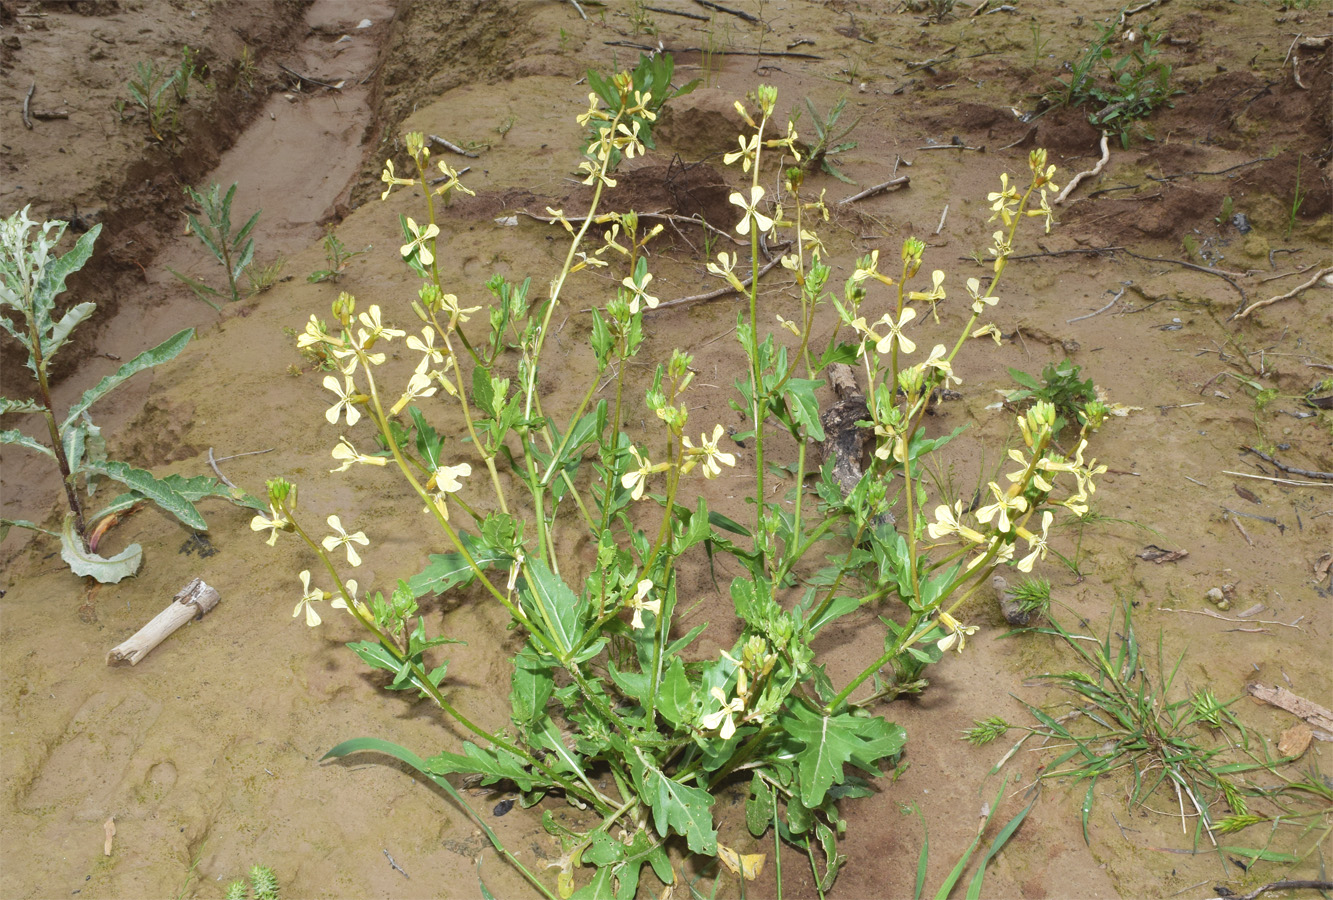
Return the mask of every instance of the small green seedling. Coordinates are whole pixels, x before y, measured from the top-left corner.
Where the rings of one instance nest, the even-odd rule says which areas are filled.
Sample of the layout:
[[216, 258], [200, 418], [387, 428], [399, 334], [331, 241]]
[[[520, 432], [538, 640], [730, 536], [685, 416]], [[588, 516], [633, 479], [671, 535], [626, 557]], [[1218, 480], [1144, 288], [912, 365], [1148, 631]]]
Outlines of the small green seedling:
[[[838, 122], [847, 102], [845, 96], [837, 101], [826, 116], [821, 117], [809, 99], [804, 99], [817, 137], [814, 143], [805, 147], [801, 164], [803, 171], [809, 172], [817, 168], [846, 184], [856, 184], [832, 163], [831, 157], [856, 148], [858, 142], [845, 140], [860, 122], [859, 117], [845, 128], [838, 129]], [[793, 117], [793, 121], [799, 120], [799, 112]]]
[[[110, 559], [95, 553], [100, 535], [121, 514], [149, 499], [197, 532], [209, 528], [193, 503], [211, 495], [254, 507], [259, 502], [208, 477], [185, 478], [177, 474], [160, 479], [145, 471], [108, 458], [105, 439], [87, 412], [94, 403], [135, 374], [176, 357], [193, 336], [193, 329], [182, 330], [152, 349], [143, 352], [88, 390], [60, 418], [52, 398], [48, 373], [51, 362], [76, 327], [91, 317], [97, 308], [91, 301], [75, 304], [56, 320], [56, 298], [64, 291], [66, 278], [83, 267], [90, 257], [101, 226], [96, 226], [80, 237], [71, 250], [58, 256], [53, 253], [68, 224], [50, 220], [39, 225], [28, 217], [29, 206], [0, 222], [0, 325], [28, 351], [28, 366], [37, 380], [38, 400], [17, 400], [0, 397], [0, 413], [36, 413], [45, 421], [46, 441], [38, 440], [15, 428], [0, 432], [0, 444], [14, 444], [52, 458], [60, 472], [69, 511], [58, 534], [29, 521], [0, 519], [0, 539], [15, 525], [60, 538], [63, 558], [75, 574], [113, 583], [136, 573], [142, 561], [142, 549], [135, 543]], [[93, 516], [86, 516], [79, 486], [91, 497], [102, 478], [119, 482], [130, 489]]]
[[279, 900], [279, 885], [275, 874], [271, 868], [257, 864], [249, 871], [249, 886], [242, 880], [233, 881], [226, 887], [225, 900]]
[[204, 222], [193, 214], [187, 214], [190, 231], [196, 235], [223, 267], [227, 274], [228, 288], [226, 293], [173, 270], [172, 274], [191, 288], [197, 297], [220, 312], [220, 307], [210, 298], [225, 297], [233, 302], [240, 300], [241, 294], [238, 284], [242, 275], [254, 259], [254, 242], [250, 235], [262, 210], [256, 211], [244, 225], [233, 234], [231, 230], [231, 206], [238, 185], [233, 184], [224, 196], [220, 197], [220, 185], [214, 184], [204, 193], [187, 186], [183, 189], [190, 200], [202, 210]]
[[1057, 413], [1054, 432], [1059, 433], [1070, 420], [1085, 423], [1095, 417], [1104, 416], [1104, 409], [1099, 409], [1095, 386], [1091, 379], [1081, 380], [1081, 368], [1067, 359], [1057, 365], [1048, 363], [1042, 371], [1041, 381], [1021, 370], [1010, 368], [1009, 373], [1022, 389], [1006, 393], [1005, 398], [1009, 403], [1018, 404], [1028, 401], [1046, 401], [1054, 405]]
[[356, 257], [367, 253], [372, 249], [372, 245], [368, 245], [360, 250], [348, 251], [335, 232], [330, 229], [324, 238], [323, 242], [328, 268], [312, 272], [307, 279], [309, 283], [317, 283], [325, 281], [337, 281], [345, 271], [350, 261]]
[[150, 130], [157, 141], [164, 141], [164, 135], [174, 128], [176, 117], [176, 105], [173, 101], [175, 86], [181, 70], [168, 72], [155, 66], [152, 60], [135, 64], [135, 75], [126, 84], [131, 101], [147, 113]]

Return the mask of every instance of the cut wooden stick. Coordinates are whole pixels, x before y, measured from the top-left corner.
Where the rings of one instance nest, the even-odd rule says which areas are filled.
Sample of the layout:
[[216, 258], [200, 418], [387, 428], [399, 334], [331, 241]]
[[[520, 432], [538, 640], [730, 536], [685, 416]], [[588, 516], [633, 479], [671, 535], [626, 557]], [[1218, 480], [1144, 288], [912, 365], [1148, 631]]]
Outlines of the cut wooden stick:
[[218, 592], [204, 583], [201, 579], [195, 578], [176, 595], [171, 604], [157, 615], [134, 635], [111, 650], [106, 658], [108, 666], [134, 666], [163, 641], [190, 620], [200, 618], [216, 606], [220, 599]]
[[1316, 285], [1322, 278], [1333, 273], [1333, 266], [1320, 269], [1312, 278], [1293, 289], [1287, 293], [1256, 302], [1245, 308], [1233, 317], [1238, 318], [1246, 318], [1256, 309], [1262, 308], [1293, 297], [1305, 290]]
[[1061, 204], [1084, 178], [1094, 177], [1102, 172], [1110, 157], [1109, 148], [1108, 134], [1103, 132], [1100, 143], [1101, 158], [1094, 168], [1074, 175], [1070, 181], [1052, 202], [1054, 206]]
[[470, 158], [479, 158], [479, 153], [468, 151], [460, 146], [437, 135], [431, 134], [429, 140], [457, 154]]
[[869, 198], [892, 188], [909, 186], [910, 182], [910, 176], [905, 175], [893, 178], [887, 181], [873, 186], [839, 201], [839, 206]]

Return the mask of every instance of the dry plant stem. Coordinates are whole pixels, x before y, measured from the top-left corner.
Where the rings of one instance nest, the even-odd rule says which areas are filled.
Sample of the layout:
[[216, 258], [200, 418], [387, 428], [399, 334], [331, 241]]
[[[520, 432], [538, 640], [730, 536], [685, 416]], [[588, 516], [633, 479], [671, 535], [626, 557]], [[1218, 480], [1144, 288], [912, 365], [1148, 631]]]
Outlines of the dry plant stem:
[[1206, 610], [1191, 610], [1175, 608], [1159, 607], [1159, 611], [1182, 613], [1204, 616], [1230, 622], [1276, 625], [1300, 630], [1300, 625], [1271, 620], [1263, 620], [1239, 618], [1231, 618]]
[[1316, 285], [1322, 278], [1333, 273], [1333, 265], [1319, 270], [1307, 281], [1284, 294], [1272, 297], [1261, 301], [1257, 301], [1236, 314], [1233, 318], [1246, 318], [1256, 309], [1262, 308], [1293, 297], [1305, 290]]
[[[1295, 486], [1310, 487], [1333, 487], [1333, 484], [1317, 482], [1305, 482], [1289, 479], [1285, 479], [1224, 470], [1223, 474], [1236, 476]], [[1329, 475], [1333, 473], [1321, 473], [1319, 474]]]
[[1103, 132], [1100, 143], [1101, 158], [1094, 168], [1074, 175], [1066, 186], [1052, 201], [1052, 205], [1060, 205], [1084, 178], [1093, 177], [1100, 174], [1110, 159], [1108, 134]]
[[[1244, 895], [1237, 896], [1232, 895], [1231, 900], [1255, 900], [1267, 892], [1279, 890], [1305, 890], [1324, 891], [1333, 890], [1333, 881], [1323, 880], [1293, 880], [1272, 882]], [[1215, 897], [1208, 900], [1221, 900], [1221, 898]]]

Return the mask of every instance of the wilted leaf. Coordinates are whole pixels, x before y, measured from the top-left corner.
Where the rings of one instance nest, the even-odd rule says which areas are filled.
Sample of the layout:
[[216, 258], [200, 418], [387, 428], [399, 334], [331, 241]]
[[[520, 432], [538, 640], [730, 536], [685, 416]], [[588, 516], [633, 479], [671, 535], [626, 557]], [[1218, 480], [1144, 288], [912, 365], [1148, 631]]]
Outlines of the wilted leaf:
[[74, 531], [74, 517], [70, 513], [66, 518], [61, 534], [62, 558], [76, 575], [92, 577], [100, 583], [117, 583], [127, 577], [135, 575], [142, 562], [142, 550], [139, 544], [132, 544], [115, 557], [105, 558], [88, 551]]
[[762, 871], [766, 856], [765, 854], [741, 854], [731, 848], [718, 844], [718, 857], [725, 866], [734, 874], [740, 875], [747, 881], [754, 881]]

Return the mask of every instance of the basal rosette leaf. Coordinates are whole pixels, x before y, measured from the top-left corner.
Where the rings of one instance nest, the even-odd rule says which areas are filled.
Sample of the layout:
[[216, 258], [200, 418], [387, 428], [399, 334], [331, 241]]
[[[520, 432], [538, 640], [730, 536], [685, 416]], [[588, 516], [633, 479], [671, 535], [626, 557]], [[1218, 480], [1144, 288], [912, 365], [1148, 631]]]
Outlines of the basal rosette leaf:
[[849, 763], [873, 775], [881, 774], [875, 764], [880, 759], [897, 754], [905, 743], [906, 735], [902, 728], [881, 718], [841, 713], [830, 716], [822, 715], [800, 704], [795, 704], [791, 712], [782, 716], [780, 721], [785, 732], [801, 745], [797, 753], [800, 776], [800, 798], [803, 805], [810, 809], [818, 808], [832, 784], [842, 784], [845, 778], [844, 766]]
[[61, 556], [75, 575], [92, 577], [100, 583], [117, 583], [125, 578], [136, 574], [142, 562], [142, 550], [139, 544], [132, 544], [120, 553], [110, 558], [102, 557], [87, 550], [82, 541], [74, 532], [74, 516], [67, 513], [61, 535]]

